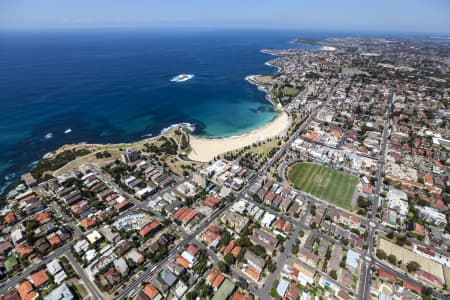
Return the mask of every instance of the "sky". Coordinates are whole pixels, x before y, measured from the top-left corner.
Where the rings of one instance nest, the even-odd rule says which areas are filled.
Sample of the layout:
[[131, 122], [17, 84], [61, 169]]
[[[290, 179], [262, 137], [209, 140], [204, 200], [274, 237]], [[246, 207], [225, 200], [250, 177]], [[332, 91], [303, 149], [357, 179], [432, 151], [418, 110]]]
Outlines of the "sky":
[[213, 28], [284, 28], [306, 30], [342, 30], [392, 32], [450, 33], [450, 0], [158, 0], [0, 0], [0, 29], [21, 28], [42, 29], [54, 28], [58, 29], [65, 28], [150, 27], [190, 27]]

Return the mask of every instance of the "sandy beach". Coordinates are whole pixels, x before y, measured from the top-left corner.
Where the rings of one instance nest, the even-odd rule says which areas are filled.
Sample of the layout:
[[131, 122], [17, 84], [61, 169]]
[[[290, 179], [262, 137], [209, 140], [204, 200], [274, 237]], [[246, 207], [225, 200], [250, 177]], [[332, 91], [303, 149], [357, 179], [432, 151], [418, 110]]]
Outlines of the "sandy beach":
[[263, 141], [269, 138], [284, 135], [287, 131], [291, 123], [291, 119], [286, 112], [282, 112], [270, 123], [262, 127], [245, 134], [235, 137], [211, 139], [199, 138], [191, 136], [190, 141], [190, 145], [192, 150], [188, 156], [188, 158], [195, 161], [204, 162], [212, 160], [215, 156], [250, 145], [256, 142]]

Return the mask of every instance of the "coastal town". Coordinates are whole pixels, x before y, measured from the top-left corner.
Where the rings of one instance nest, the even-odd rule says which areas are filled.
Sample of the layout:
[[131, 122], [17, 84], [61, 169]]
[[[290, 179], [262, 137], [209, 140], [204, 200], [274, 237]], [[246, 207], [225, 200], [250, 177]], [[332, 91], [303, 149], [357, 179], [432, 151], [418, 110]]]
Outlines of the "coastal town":
[[[272, 299], [300, 300], [319, 299], [450, 299], [450, 114], [449, 99], [450, 50], [446, 44], [430, 39], [370, 38], [341, 38], [318, 41], [295, 39], [292, 49], [261, 50], [273, 58], [268, 64], [279, 69], [274, 75], [248, 75], [247, 80], [265, 92], [279, 114], [273, 122], [242, 136], [220, 139], [204, 139], [191, 135], [185, 125], [175, 126], [160, 136], [128, 144], [87, 144], [67, 145], [46, 155], [29, 173], [24, 174], [1, 199], [0, 278], [0, 300], [114, 299], [158, 300], [163, 299], [211, 299], [215, 300]], [[312, 43], [324, 47], [319, 50], [296, 49], [295, 43]]]

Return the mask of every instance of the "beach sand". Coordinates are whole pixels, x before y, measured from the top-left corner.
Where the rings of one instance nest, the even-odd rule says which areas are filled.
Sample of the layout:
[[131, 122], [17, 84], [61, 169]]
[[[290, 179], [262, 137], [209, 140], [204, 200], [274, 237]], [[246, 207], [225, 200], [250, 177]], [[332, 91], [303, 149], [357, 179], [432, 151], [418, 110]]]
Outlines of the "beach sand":
[[291, 123], [291, 119], [286, 112], [282, 112], [273, 121], [262, 127], [245, 134], [239, 136], [226, 138], [207, 139], [191, 136], [190, 141], [191, 151], [187, 158], [195, 161], [204, 162], [212, 160], [215, 156], [250, 145], [256, 142], [263, 141], [269, 138], [285, 135]]

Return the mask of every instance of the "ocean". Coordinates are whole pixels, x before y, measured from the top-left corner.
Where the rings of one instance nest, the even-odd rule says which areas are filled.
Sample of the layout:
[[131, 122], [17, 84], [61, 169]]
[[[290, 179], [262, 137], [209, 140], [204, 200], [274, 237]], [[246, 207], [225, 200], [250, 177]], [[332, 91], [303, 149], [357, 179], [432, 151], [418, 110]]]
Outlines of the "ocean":
[[[0, 142], [2, 146], [0, 153], [0, 190], [17, 179], [19, 175], [27, 171], [45, 154], [64, 144], [81, 142], [104, 143], [128, 142], [159, 134], [165, 128], [175, 123], [186, 122], [195, 125], [194, 134], [203, 137], [224, 137], [242, 134], [265, 124], [276, 118], [276, 113], [261, 91], [244, 79], [249, 74], [271, 74], [277, 70], [263, 64], [274, 57], [259, 52], [263, 48], [280, 49], [297, 47], [316, 50], [318, 46], [289, 44], [290, 40], [297, 37], [325, 37], [325, 34], [283, 31], [193, 30], [153, 30], [8, 31], [0, 32]], [[171, 78], [182, 73], [194, 74], [194, 78], [184, 82], [170, 82]]]

